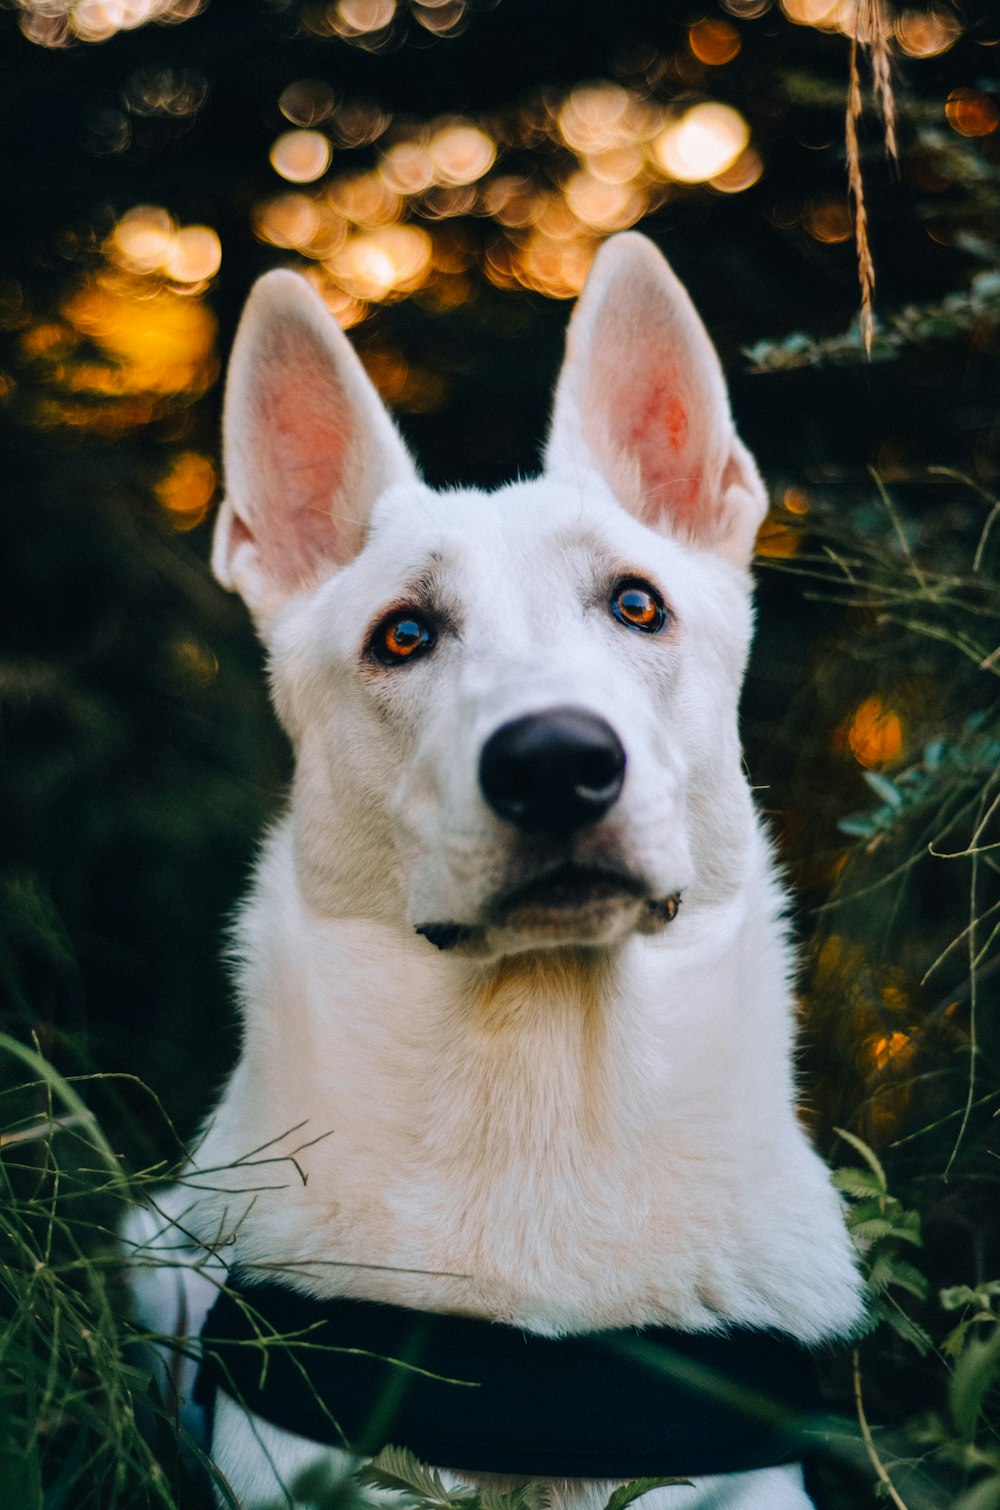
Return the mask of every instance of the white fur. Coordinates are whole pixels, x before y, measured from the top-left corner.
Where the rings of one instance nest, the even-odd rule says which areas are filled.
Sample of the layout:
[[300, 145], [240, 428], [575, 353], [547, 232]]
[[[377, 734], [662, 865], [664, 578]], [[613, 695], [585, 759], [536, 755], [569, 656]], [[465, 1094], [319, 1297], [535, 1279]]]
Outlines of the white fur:
[[[808, 1341], [845, 1333], [859, 1320], [858, 1283], [837, 1199], [797, 1120], [791, 1063], [793, 962], [782, 918], [783, 896], [741, 767], [736, 708], [751, 632], [749, 558], [766, 495], [733, 426], [718, 360], [687, 296], [648, 241], [629, 234], [603, 248], [572, 323], [544, 475], [488, 496], [470, 489], [436, 495], [422, 484], [349, 346], [301, 279], [271, 273], [254, 289], [234, 351], [225, 411], [228, 487], [213, 560], [220, 579], [244, 593], [268, 646], [276, 707], [295, 745], [296, 773], [288, 814], [269, 835], [237, 930], [243, 1051], [196, 1156], [202, 1188], [185, 1223], [227, 1260], [281, 1266], [302, 1289], [485, 1315], [546, 1334], [659, 1322], [696, 1330], [728, 1321], [781, 1327]], [[678, 919], [664, 926], [631, 894], [567, 920], [503, 915], [495, 900], [539, 870], [554, 840], [527, 839], [492, 813], [476, 784], [482, 743], [507, 720], [571, 703], [610, 722], [628, 753], [624, 792], [605, 818], [572, 838], [573, 858], [624, 867], [656, 898], [684, 894]], [[256, 1421], [222, 1400], [212, 1452], [247, 1510], [282, 1504], [321, 1504], [344, 1467], [334, 1454]], [[809, 1504], [796, 1468], [729, 1477], [649, 1497], [650, 1510], [789, 1510]], [[450, 618], [431, 654], [399, 670], [377, 668], [365, 654], [368, 627], [421, 590]], [[657, 637], [624, 629], [606, 610], [612, 584], [638, 574], [658, 585], [675, 618]], [[443, 920], [466, 926], [466, 943], [441, 954], [413, 930]], [[602, 1486], [566, 1482], [556, 1498], [568, 1510], [598, 1510]]]

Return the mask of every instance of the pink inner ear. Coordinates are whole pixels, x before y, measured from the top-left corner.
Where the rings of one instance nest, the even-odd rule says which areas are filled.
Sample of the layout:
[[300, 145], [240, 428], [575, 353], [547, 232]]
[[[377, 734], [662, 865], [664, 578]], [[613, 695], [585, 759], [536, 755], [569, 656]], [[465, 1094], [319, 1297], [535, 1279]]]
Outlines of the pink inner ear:
[[307, 583], [323, 563], [348, 558], [348, 540], [355, 534], [351, 520], [335, 513], [335, 498], [343, 489], [351, 459], [350, 409], [345, 394], [329, 365], [282, 342], [262, 370], [271, 380], [261, 383], [254, 409], [260, 436], [250, 445], [260, 467], [259, 484], [267, 502], [260, 521], [259, 542], [268, 572], [286, 587]]
[[686, 442], [688, 430], [688, 418], [686, 409], [676, 392], [671, 392], [669, 384], [665, 381], [653, 388], [634, 414], [628, 433], [629, 445], [656, 445], [664, 437], [672, 450], [679, 451]]
[[690, 403], [676, 369], [666, 365], [633, 386], [620, 384], [607, 395], [612, 443], [638, 463], [642, 495], [639, 507], [642, 517], [651, 524], [663, 513], [670, 513], [689, 525], [693, 523], [701, 501], [703, 470], [698, 450], [698, 435], [692, 432]]

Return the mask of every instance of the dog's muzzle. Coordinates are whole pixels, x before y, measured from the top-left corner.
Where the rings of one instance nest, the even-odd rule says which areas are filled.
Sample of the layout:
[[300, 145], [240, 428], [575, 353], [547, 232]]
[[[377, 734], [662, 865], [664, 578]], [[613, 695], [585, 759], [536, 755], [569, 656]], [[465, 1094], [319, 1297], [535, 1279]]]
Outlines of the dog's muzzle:
[[479, 783], [487, 803], [503, 821], [527, 833], [565, 833], [598, 823], [618, 800], [625, 779], [626, 753], [616, 733], [606, 721], [580, 708], [559, 707], [504, 723], [485, 743], [479, 764]]

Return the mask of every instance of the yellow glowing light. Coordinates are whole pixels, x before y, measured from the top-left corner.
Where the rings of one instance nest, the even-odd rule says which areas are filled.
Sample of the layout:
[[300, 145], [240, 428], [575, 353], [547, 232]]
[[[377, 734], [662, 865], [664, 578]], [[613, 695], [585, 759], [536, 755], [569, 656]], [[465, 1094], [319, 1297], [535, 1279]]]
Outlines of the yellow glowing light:
[[329, 140], [320, 132], [307, 129], [294, 129], [279, 136], [273, 144], [269, 156], [272, 167], [282, 177], [291, 182], [298, 183], [313, 182], [325, 173], [332, 159], [332, 150]]
[[174, 232], [174, 224], [168, 213], [160, 207], [140, 205], [127, 212], [116, 225], [108, 249], [116, 262], [134, 273], [152, 274], [160, 271], [165, 264]]
[[626, 115], [630, 100], [629, 92], [620, 85], [608, 83], [579, 86], [571, 92], [558, 113], [558, 127], [564, 142], [575, 151], [583, 153], [595, 153], [621, 144], [629, 139]]
[[201, 284], [218, 273], [222, 256], [221, 242], [216, 232], [208, 226], [196, 225], [178, 228], [163, 208], [143, 205], [135, 207], [124, 215], [116, 226], [105, 248], [112, 261], [129, 273], [147, 276], [163, 274], [177, 283], [187, 285]]
[[427, 148], [419, 142], [401, 142], [392, 147], [385, 153], [378, 170], [383, 182], [391, 192], [400, 195], [412, 195], [425, 191], [435, 180], [435, 162]]
[[134, 29], [152, 21], [171, 23], [187, 20], [202, 9], [207, 0], [16, 0], [22, 12], [20, 23], [22, 32], [29, 41], [48, 47], [65, 46], [73, 37], [86, 42], [102, 42], [122, 30]]
[[957, 132], [968, 137], [979, 137], [991, 134], [1000, 124], [1000, 109], [995, 100], [981, 91], [969, 88], [959, 88], [951, 91], [946, 102], [945, 111], [948, 121]]
[[164, 260], [164, 271], [177, 283], [189, 284], [200, 283], [212, 277], [218, 272], [222, 258], [221, 240], [212, 228], [202, 225], [192, 225], [180, 228], [171, 239]]
[[92, 341], [111, 358], [107, 365], [92, 363], [84, 370], [82, 379], [74, 383], [71, 371], [67, 377], [79, 390], [112, 394], [199, 395], [209, 387], [217, 372], [214, 345], [217, 326], [213, 314], [196, 298], [187, 298], [167, 289], [156, 289], [147, 297], [136, 299], [134, 288], [115, 280], [111, 275], [94, 274], [65, 303], [61, 312], [78, 333]]
[[574, 239], [580, 234], [581, 226], [579, 221], [564, 197], [560, 194], [538, 195], [536, 202], [534, 224], [542, 239], [553, 242], [569, 241]]
[[758, 182], [763, 173], [763, 160], [754, 148], [748, 147], [743, 151], [732, 165], [721, 174], [713, 176], [710, 180], [711, 186], [720, 192], [729, 194], [743, 192]]
[[345, 35], [365, 35], [382, 30], [392, 23], [396, 9], [396, 0], [338, 0], [334, 10], [334, 26]]
[[352, 238], [335, 255], [326, 266], [347, 294], [359, 300], [378, 302], [393, 294], [411, 292], [424, 282], [430, 270], [432, 245], [429, 233], [414, 225], [392, 225]]
[[402, 208], [401, 201], [375, 173], [350, 175], [336, 180], [329, 186], [328, 195], [331, 204], [339, 214], [356, 225], [371, 228], [391, 223], [399, 218]]
[[478, 127], [468, 123], [454, 123], [437, 132], [429, 143], [428, 150], [440, 182], [449, 186], [467, 185], [483, 177], [493, 165], [496, 157], [496, 146], [490, 137]]
[[903, 746], [903, 724], [899, 713], [886, 705], [879, 696], [874, 696], [865, 700], [854, 713], [847, 731], [847, 741], [852, 753], [862, 766], [871, 767], [894, 761], [900, 756]]
[[825, 244], [834, 244], [844, 242], [852, 238], [854, 231], [853, 217], [846, 202], [841, 199], [831, 199], [811, 206], [804, 217], [804, 227], [815, 240]]
[[440, 220], [468, 214], [474, 209], [477, 199], [476, 190], [471, 184], [462, 186], [438, 186], [428, 191], [421, 206], [421, 213], [426, 219]]
[[707, 65], [714, 66], [724, 65], [737, 56], [741, 47], [741, 38], [735, 27], [722, 20], [702, 19], [689, 27], [688, 42], [691, 51], [698, 60]]
[[640, 177], [643, 169], [644, 159], [642, 150], [635, 144], [608, 148], [598, 152], [583, 155], [583, 166], [592, 177], [609, 184], [622, 184], [630, 182]]
[[208, 457], [194, 451], [183, 451], [174, 457], [166, 474], [155, 486], [156, 495], [161, 505], [170, 515], [175, 528], [185, 530], [193, 528], [205, 517], [217, 488], [217, 475], [212, 462]]
[[938, 56], [949, 50], [961, 36], [962, 27], [957, 17], [947, 12], [938, 10], [918, 11], [905, 11], [897, 17], [895, 24], [895, 36], [900, 49], [911, 57], [923, 58]]
[[788, 526], [788, 522], [770, 511], [760, 526], [756, 539], [755, 548], [757, 554], [764, 557], [781, 559], [791, 557], [800, 549], [803, 542], [801, 534]]
[[308, 269], [305, 275], [320, 294], [330, 312], [344, 330], [357, 326], [367, 315], [370, 309], [367, 304], [349, 294], [327, 274], [327, 270]]
[[532, 181], [528, 177], [504, 176], [493, 179], [483, 187], [481, 198], [482, 205], [487, 214], [503, 225], [515, 228], [523, 228], [534, 223], [537, 215], [537, 200]]
[[798, 516], [806, 516], [810, 510], [808, 495], [800, 489], [794, 488], [786, 488], [782, 495], [782, 505], [789, 512]]
[[660, 167], [672, 178], [685, 183], [703, 182], [723, 174], [733, 165], [749, 144], [749, 128], [743, 116], [731, 106], [708, 101], [693, 107], [677, 120], [668, 125], [653, 143], [653, 155]]
[[313, 239], [320, 227], [321, 219], [320, 211], [316, 201], [303, 194], [290, 193], [279, 196], [256, 207], [254, 213], [254, 229], [260, 238], [274, 245], [285, 248], [298, 248], [306, 245]]
[[585, 171], [581, 171], [571, 176], [565, 187], [566, 201], [574, 216], [585, 225], [601, 230], [621, 230], [636, 223], [645, 211], [645, 200], [626, 184], [601, 182]]
[[[517, 249], [512, 264], [512, 269], [519, 283], [551, 298], [570, 298], [578, 295], [583, 286], [596, 249], [596, 243], [589, 241], [556, 242], [536, 232], [530, 238], [525, 246]], [[501, 282], [501, 277], [495, 277], [494, 281]]]
[[855, 0], [781, 0], [782, 9], [789, 20], [800, 25], [807, 25], [824, 30], [846, 30], [852, 26], [856, 7]]
[[871, 1045], [872, 1056], [878, 1069], [883, 1070], [893, 1058], [909, 1045], [910, 1041], [908, 1035], [900, 1031], [896, 1031], [890, 1035], [877, 1038]]

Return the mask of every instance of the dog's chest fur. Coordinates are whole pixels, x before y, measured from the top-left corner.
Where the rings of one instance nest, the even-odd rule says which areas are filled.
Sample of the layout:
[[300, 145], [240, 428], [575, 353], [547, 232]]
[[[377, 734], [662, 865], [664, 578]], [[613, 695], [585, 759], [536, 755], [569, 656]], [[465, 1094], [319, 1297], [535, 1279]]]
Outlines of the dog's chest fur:
[[785, 947], [775, 919], [778, 896], [759, 845], [760, 875], [749, 899], [710, 919], [690, 918], [691, 939], [633, 940], [617, 961], [595, 967], [581, 954], [515, 958], [492, 969], [442, 958], [370, 922], [327, 923], [308, 916], [296, 894], [289, 835], [275, 835], [242, 927], [247, 1028], [244, 1054], [198, 1157], [202, 1167], [235, 1166], [210, 1178], [196, 1218], [201, 1236], [225, 1233], [229, 1259], [284, 1265], [314, 1292], [355, 1294], [433, 1309], [472, 1311], [549, 1332], [660, 1321], [697, 1327], [725, 1318], [787, 1327], [806, 1338], [834, 1331], [856, 1314], [856, 1283], [828, 1180], [789, 1110]]

